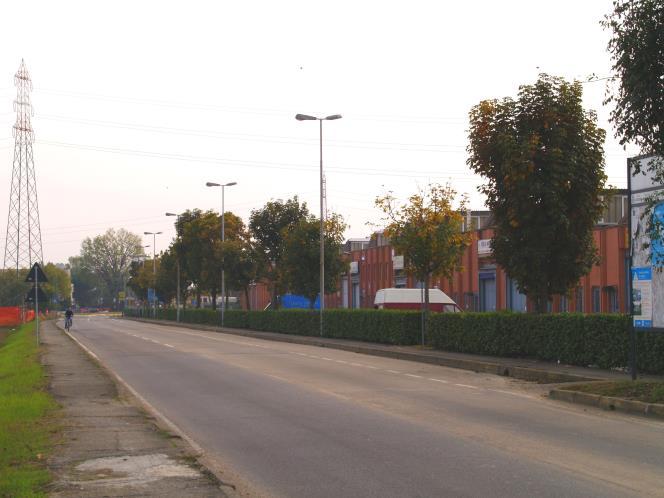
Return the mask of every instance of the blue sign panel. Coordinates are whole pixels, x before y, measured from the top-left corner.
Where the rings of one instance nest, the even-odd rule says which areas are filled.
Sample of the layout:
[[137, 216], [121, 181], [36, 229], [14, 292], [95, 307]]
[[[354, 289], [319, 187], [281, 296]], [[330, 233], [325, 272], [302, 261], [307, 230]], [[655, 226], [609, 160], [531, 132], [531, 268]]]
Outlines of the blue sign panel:
[[[309, 309], [310, 304], [309, 299], [304, 296], [298, 295], [288, 294], [281, 296], [281, 304], [282, 308], [287, 309]], [[319, 309], [320, 305], [318, 296], [314, 304], [314, 309]]]

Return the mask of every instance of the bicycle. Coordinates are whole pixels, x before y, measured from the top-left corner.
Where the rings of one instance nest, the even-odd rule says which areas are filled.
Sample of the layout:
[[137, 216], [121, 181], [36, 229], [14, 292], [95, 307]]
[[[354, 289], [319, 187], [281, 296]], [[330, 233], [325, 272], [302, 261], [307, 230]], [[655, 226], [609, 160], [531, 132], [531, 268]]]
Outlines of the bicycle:
[[65, 317], [65, 322], [64, 326], [66, 331], [69, 331], [72, 325], [72, 319], [71, 317], [67, 317], [66, 319]]

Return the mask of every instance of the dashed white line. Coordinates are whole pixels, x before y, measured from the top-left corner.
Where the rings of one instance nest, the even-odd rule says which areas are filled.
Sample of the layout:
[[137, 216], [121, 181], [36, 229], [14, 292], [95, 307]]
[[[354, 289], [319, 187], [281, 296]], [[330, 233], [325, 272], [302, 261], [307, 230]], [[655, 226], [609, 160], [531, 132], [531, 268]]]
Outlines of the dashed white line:
[[368, 365], [363, 365], [367, 368], [377, 370], [378, 368], [374, 366]]
[[165, 343], [163, 345], [170, 348], [174, 348], [175, 347], [169, 344]]
[[456, 383], [458, 384], [454, 384], [455, 386], [467, 388], [474, 389], [478, 389], [478, 387], [464, 384], [460, 384]]
[[333, 359], [325, 357], [322, 357], [320, 358], [326, 361], [333, 361]]
[[403, 375], [415, 378], [420, 378], [420, 379], [424, 377], [418, 375], [406, 373], [406, 374]]
[[389, 369], [386, 371], [394, 374], [398, 374], [402, 373], [400, 371], [392, 370]]
[[448, 381], [440, 379], [432, 378], [428, 378], [428, 380], [429, 380], [441, 383], [447, 384], [448, 382]]
[[351, 362], [350, 365], [355, 366], [361, 367], [365, 365], [363, 365], [358, 363], [355, 363]]
[[342, 360], [335, 360], [335, 362], [343, 364], [347, 364], [349, 362]]

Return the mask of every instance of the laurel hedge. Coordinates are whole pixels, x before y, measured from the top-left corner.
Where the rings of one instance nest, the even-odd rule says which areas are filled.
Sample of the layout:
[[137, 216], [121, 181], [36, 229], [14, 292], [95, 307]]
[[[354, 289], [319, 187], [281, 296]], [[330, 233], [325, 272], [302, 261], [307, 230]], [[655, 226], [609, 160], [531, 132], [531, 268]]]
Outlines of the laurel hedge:
[[[620, 314], [582, 314], [570, 313], [548, 314], [533, 314], [506, 312], [487, 313], [434, 313], [430, 315], [426, 340], [428, 345], [440, 350], [493, 356], [530, 358], [581, 366], [594, 366], [607, 369], [627, 367], [629, 363], [629, 316]], [[395, 345], [414, 345], [420, 342], [420, 313], [415, 311], [405, 311], [364, 309], [358, 310], [330, 309], [325, 311], [323, 336]], [[319, 336], [319, 312], [309, 310], [248, 311], [229, 310], [225, 314], [225, 327], [299, 335]], [[637, 336], [638, 366], [640, 371], [655, 374], [664, 374], [664, 333], [644, 332], [638, 331]], [[183, 322], [211, 325], [220, 325], [220, 313], [210, 310], [183, 310], [181, 318]], [[158, 319], [176, 320], [175, 309], [158, 310]], [[126, 315], [139, 316], [140, 311], [126, 310]]]

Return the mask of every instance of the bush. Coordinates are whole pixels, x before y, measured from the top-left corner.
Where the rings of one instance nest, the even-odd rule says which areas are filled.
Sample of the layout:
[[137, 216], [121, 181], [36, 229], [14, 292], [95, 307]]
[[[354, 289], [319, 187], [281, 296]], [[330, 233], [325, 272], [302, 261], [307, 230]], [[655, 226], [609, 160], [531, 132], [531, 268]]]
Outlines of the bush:
[[[586, 315], [574, 313], [544, 314], [503, 312], [488, 313], [431, 313], [429, 322], [427, 343], [437, 349], [456, 352], [506, 357], [524, 357], [581, 366], [595, 366], [606, 369], [627, 367], [629, 363], [629, 316], [619, 314], [592, 314]], [[416, 311], [357, 309], [329, 309], [324, 312], [324, 337], [338, 338], [397, 345], [412, 345], [420, 343], [420, 313]], [[250, 311], [230, 310], [225, 313], [225, 323], [227, 327], [297, 335], [319, 336], [319, 312], [310, 310]], [[664, 373], [664, 333], [637, 332], [638, 369], [643, 372], [657, 374]], [[211, 325], [220, 325], [220, 312], [204, 309], [186, 309], [181, 314], [182, 322]], [[158, 319], [175, 320], [176, 314], [174, 309], [158, 310]], [[124, 313], [131, 316], [141, 316], [140, 311], [128, 310]]]

